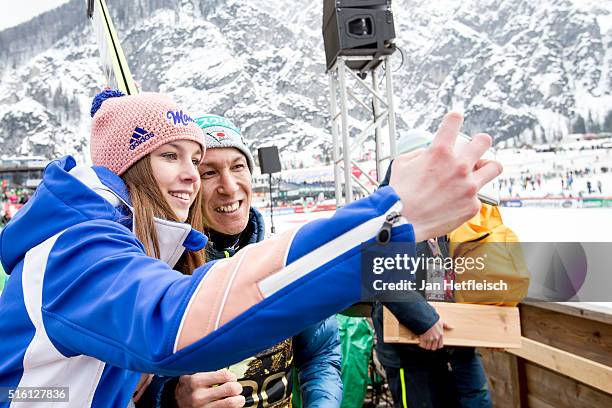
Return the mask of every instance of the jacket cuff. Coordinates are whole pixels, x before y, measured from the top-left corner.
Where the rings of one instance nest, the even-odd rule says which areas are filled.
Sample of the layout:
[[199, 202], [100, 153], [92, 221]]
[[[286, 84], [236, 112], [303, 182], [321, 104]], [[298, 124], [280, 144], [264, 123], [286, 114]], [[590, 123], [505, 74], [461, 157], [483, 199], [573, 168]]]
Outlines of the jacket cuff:
[[156, 375], [145, 392], [136, 405], [137, 408], [149, 408], [153, 407], [158, 408], [173, 408], [178, 407], [174, 398], [174, 392], [178, 382], [179, 377], [159, 376]]
[[415, 298], [404, 302], [383, 302], [383, 305], [391, 311], [400, 323], [417, 335], [422, 334], [428, 330], [439, 320], [439, 316], [435, 309], [418, 293], [414, 293]]

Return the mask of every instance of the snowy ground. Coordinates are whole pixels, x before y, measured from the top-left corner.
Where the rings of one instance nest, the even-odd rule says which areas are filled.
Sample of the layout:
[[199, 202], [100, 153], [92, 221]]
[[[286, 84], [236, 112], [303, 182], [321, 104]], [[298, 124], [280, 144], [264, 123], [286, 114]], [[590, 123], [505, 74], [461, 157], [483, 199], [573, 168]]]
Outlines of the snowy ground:
[[576, 209], [522, 208], [506, 208], [501, 209], [505, 224], [512, 228], [523, 242], [612, 242], [612, 208]]
[[[515, 231], [521, 240], [525, 242], [612, 242], [612, 209], [570, 209], [530, 208], [517, 208], [501, 207], [503, 221]], [[301, 214], [279, 215], [274, 215], [274, 221], [276, 232], [282, 232], [294, 226], [298, 226], [315, 219], [333, 216], [333, 212], [318, 212]], [[270, 218], [268, 214], [266, 222], [269, 233]]]

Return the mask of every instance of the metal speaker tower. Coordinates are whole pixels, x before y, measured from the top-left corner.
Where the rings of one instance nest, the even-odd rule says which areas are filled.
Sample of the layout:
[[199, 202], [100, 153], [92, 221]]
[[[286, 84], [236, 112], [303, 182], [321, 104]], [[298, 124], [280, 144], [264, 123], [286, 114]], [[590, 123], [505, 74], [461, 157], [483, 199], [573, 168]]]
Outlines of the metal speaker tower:
[[[367, 194], [371, 193], [371, 186], [377, 186], [384, 175], [383, 163], [388, 163], [396, 154], [395, 134], [396, 128], [393, 95], [392, 70], [389, 58], [396, 49], [393, 41], [395, 34], [391, 0], [324, 0], [323, 17], [323, 33], [330, 88], [330, 112], [333, 143], [333, 154], [336, 202], [338, 206], [350, 203], [353, 199], [353, 185]], [[376, 170], [375, 178], [359, 166], [354, 157], [355, 152], [373, 133], [375, 138]], [[380, 90], [380, 73], [384, 68], [385, 86]], [[369, 124], [364, 127], [355, 126], [363, 123], [363, 117], [370, 117]], [[360, 110], [364, 110], [359, 117], [350, 116]], [[369, 76], [371, 83], [366, 82]]]
[[[354, 168], [372, 184], [377, 185], [384, 178], [385, 167], [396, 154], [396, 127], [393, 97], [393, 87], [390, 55], [381, 56], [378, 66], [367, 71], [371, 83], [366, 80], [364, 72], [357, 73], [349, 67], [353, 58], [363, 60], [364, 56], [338, 56], [335, 65], [328, 71], [330, 91], [330, 112], [333, 147], [333, 155], [336, 202], [338, 206], [352, 202], [354, 185], [368, 194], [372, 192], [359, 177], [352, 172]], [[371, 135], [374, 131], [375, 145], [376, 179], [370, 176], [353, 158], [353, 154]], [[363, 123], [362, 119], [352, 117], [348, 111], [355, 111], [357, 106], [371, 117], [369, 124], [354, 136], [350, 136], [354, 127], [353, 123]], [[384, 68], [385, 74], [385, 87], [380, 89], [380, 71]], [[354, 89], [362, 88], [361, 97]]]

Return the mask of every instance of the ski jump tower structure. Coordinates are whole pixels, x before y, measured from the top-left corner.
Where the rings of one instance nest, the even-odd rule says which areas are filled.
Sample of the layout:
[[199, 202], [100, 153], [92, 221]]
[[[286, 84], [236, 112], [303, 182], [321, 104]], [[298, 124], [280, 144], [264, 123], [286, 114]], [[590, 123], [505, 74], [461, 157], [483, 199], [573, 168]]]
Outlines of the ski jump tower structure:
[[[354, 168], [373, 185], [378, 185], [384, 176], [385, 167], [396, 154], [396, 128], [393, 98], [393, 87], [390, 57], [396, 49], [392, 41], [395, 37], [391, 0], [324, 0], [323, 21], [323, 31], [330, 90], [330, 120], [333, 144], [333, 156], [336, 202], [339, 207], [353, 201], [354, 185], [366, 193], [372, 193], [364, 182], [352, 172]], [[376, 180], [354, 160], [354, 153], [371, 135], [373, 130], [375, 139]], [[354, 123], [364, 122], [353, 115], [360, 112], [370, 119], [369, 124], [356, 133]], [[380, 87], [381, 71], [384, 71], [385, 87]]]

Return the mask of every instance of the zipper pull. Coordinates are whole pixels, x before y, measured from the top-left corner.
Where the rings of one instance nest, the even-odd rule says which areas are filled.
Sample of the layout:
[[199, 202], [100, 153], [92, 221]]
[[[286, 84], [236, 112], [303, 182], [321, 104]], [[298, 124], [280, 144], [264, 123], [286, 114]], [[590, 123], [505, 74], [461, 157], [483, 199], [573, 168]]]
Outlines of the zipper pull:
[[400, 212], [394, 211], [387, 214], [386, 218], [383, 224], [379, 230], [377, 234], [377, 243], [384, 245], [390, 242], [392, 232], [392, 228], [395, 223], [397, 223], [401, 216]]

